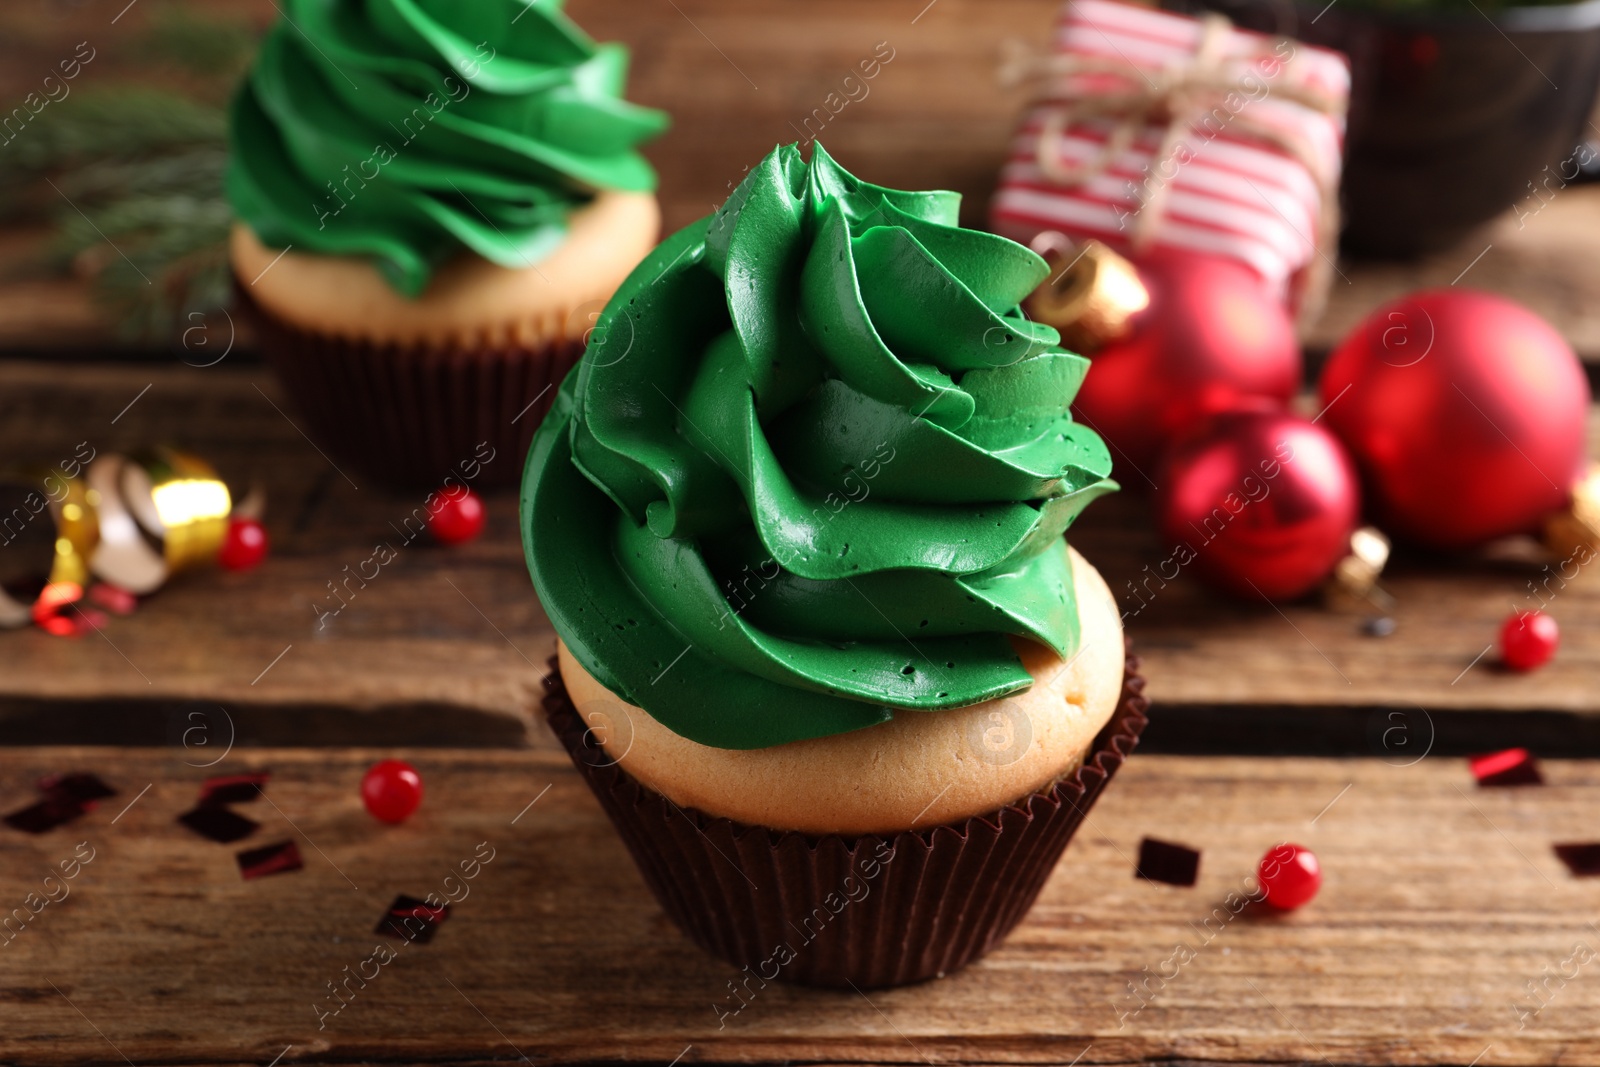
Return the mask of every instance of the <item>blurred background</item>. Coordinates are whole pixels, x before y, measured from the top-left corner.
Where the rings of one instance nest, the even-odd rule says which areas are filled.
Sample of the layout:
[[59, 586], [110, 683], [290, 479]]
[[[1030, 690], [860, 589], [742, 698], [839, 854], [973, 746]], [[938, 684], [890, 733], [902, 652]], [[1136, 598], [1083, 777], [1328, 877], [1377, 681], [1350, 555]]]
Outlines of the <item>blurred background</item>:
[[[228, 290], [221, 244], [230, 216], [221, 192], [227, 100], [277, 9], [272, 0], [17, 0], [0, 11], [0, 98], [18, 108], [63, 58], [93, 55], [37, 117], [11, 125], [0, 149], [0, 348], [10, 355], [176, 358], [211, 337]], [[1217, 1], [1238, 23], [1344, 49], [1353, 58], [1355, 81], [1345, 178], [1345, 277], [1335, 279], [1328, 310], [1305, 334], [1313, 359], [1385, 298], [1425, 284], [1447, 284], [1488, 244], [1496, 251], [1472, 267], [1472, 284], [1511, 296], [1555, 323], [1585, 358], [1600, 355], [1600, 262], [1585, 253], [1600, 225], [1600, 200], [1578, 188], [1594, 171], [1572, 157], [1596, 132], [1590, 120], [1600, 68], [1600, 7], [1594, 2], [1515, 9], [1467, 0], [1374, 6], [1367, 0], [1296, 4], [1288, 0]], [[671, 112], [674, 129], [643, 148], [660, 173], [666, 233], [719, 205], [748, 165], [776, 144], [805, 139], [820, 129], [814, 114], [881, 41], [894, 58], [836, 114], [825, 108], [822, 140], [846, 166], [891, 187], [947, 187], [964, 193], [964, 224], [981, 225], [1027, 92], [1000, 86], [999, 71], [1008, 48], [1045, 48], [1060, 6], [1052, 0], [965, 0], [789, 3], [675, 2], [624, 4], [574, 0], [567, 9], [596, 39], [624, 41], [634, 52], [629, 98]], [[249, 358], [247, 339], [229, 359]]]

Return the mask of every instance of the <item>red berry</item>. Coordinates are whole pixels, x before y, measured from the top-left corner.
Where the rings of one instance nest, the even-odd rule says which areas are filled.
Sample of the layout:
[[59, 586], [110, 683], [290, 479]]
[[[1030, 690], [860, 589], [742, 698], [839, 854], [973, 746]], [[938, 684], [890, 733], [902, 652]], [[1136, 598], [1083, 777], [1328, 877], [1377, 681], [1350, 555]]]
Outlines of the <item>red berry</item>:
[[270, 545], [265, 529], [258, 520], [251, 518], [237, 518], [231, 520], [218, 554], [218, 563], [225, 569], [240, 571], [252, 569], [266, 557]]
[[392, 759], [379, 762], [369, 769], [362, 781], [362, 797], [367, 810], [379, 820], [390, 823], [400, 823], [410, 816], [420, 804], [423, 790], [420, 776], [412, 766], [402, 761]]
[[481, 499], [469, 490], [461, 489], [457, 491], [443, 491], [432, 494], [425, 505], [430, 533], [439, 542], [445, 544], [459, 544], [475, 539], [481, 532], [486, 522], [486, 511]]
[[1308, 903], [1315, 897], [1321, 884], [1320, 865], [1314, 853], [1301, 846], [1283, 843], [1270, 850], [1261, 860], [1258, 870], [1258, 878], [1265, 893], [1266, 903], [1276, 908], [1290, 911]]
[[1525, 611], [1512, 614], [1501, 627], [1500, 640], [1502, 661], [1507, 668], [1517, 671], [1529, 671], [1541, 666], [1553, 657], [1559, 644], [1559, 627], [1551, 616], [1535, 611]]

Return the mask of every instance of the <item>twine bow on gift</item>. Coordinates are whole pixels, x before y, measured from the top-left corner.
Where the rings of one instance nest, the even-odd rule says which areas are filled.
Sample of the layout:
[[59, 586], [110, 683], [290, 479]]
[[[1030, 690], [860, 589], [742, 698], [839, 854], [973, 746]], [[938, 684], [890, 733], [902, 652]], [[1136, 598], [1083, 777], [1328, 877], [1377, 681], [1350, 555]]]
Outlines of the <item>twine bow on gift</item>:
[[[1295, 300], [1301, 322], [1311, 321], [1319, 311], [1333, 261], [1324, 246], [1338, 234], [1337, 168], [1328, 166], [1306, 137], [1251, 115], [1248, 103], [1261, 88], [1263, 76], [1222, 54], [1233, 25], [1222, 15], [1211, 14], [1202, 18], [1200, 43], [1191, 57], [1162, 69], [1145, 69], [1126, 59], [1076, 55], [1034, 56], [1016, 41], [1008, 42], [998, 78], [1005, 87], [1032, 82], [1036, 87], [1034, 103], [1044, 114], [1035, 151], [1043, 175], [1052, 183], [1072, 189], [1107, 171], [1148, 126], [1165, 127], [1152, 165], [1159, 165], [1172, 157], [1201, 119], [1223, 109], [1231, 131], [1268, 145], [1302, 165], [1318, 187], [1319, 207], [1315, 235], [1299, 234], [1315, 252], [1299, 275]], [[1135, 253], [1144, 250], [1155, 238], [1172, 180], [1140, 182], [1129, 243]], [[1062, 162], [1061, 141], [1069, 128], [1097, 118], [1116, 122], [1102, 149], [1092, 158], [1076, 165]], [[1328, 116], [1343, 116], [1345, 100], [1296, 83], [1282, 70], [1267, 94]], [[1122, 87], [1106, 91], [1083, 85], [1085, 76], [1109, 76], [1120, 80]], [[1245, 95], [1246, 106], [1227, 107], [1229, 95]]]

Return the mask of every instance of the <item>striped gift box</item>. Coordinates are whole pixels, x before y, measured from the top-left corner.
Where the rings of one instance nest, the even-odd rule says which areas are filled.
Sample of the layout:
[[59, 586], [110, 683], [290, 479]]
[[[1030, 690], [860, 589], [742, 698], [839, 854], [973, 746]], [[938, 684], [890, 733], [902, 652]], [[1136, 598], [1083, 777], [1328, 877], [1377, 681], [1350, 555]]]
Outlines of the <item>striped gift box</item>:
[[1026, 244], [1046, 229], [1077, 238], [1096, 238], [1126, 254], [1163, 246], [1231, 256], [1252, 267], [1275, 293], [1295, 308], [1318, 301], [1319, 276], [1331, 267], [1337, 224], [1334, 210], [1350, 81], [1347, 60], [1338, 52], [1110, 0], [1067, 0], [1055, 32], [1052, 59], [1040, 73], [1039, 90], [1016, 135], [991, 208], [993, 229]]

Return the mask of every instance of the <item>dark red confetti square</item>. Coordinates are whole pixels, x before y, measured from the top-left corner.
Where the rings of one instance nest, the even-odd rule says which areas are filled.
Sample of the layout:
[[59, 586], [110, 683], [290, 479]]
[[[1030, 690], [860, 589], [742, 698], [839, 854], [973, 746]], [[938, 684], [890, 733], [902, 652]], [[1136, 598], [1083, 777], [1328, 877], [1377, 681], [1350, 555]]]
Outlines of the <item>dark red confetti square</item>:
[[1557, 855], [1575, 876], [1584, 877], [1600, 875], [1600, 842], [1558, 844], [1553, 846]]
[[270, 776], [270, 770], [252, 773], [209, 778], [202, 783], [199, 806], [206, 807], [253, 801], [259, 797]]
[[243, 879], [250, 880], [269, 875], [303, 869], [303, 863], [298, 847], [292, 840], [239, 852], [237, 858]]
[[1528, 785], [1543, 785], [1544, 781], [1537, 760], [1526, 748], [1515, 748], [1471, 758], [1469, 762], [1470, 768], [1480, 787], [1490, 787]]
[[41, 834], [77, 818], [85, 812], [83, 806], [65, 796], [47, 795], [44, 799], [4, 817], [5, 824], [15, 829], [34, 834]]
[[1139, 857], [1135, 873], [1137, 877], [1152, 881], [1179, 886], [1192, 887], [1197, 880], [1201, 852], [1183, 845], [1146, 837], [1141, 841]]
[[4, 818], [6, 825], [30, 833], [43, 833], [78, 817], [95, 807], [98, 800], [117, 795], [116, 791], [95, 774], [77, 772], [44, 776], [36, 782], [36, 786], [43, 795], [43, 799]]
[[258, 829], [259, 824], [224, 807], [214, 807], [201, 806], [179, 816], [177, 821], [202, 836], [217, 843], [228, 844], [245, 838]]
[[431, 941], [439, 925], [449, 917], [450, 905], [446, 904], [435, 907], [404, 894], [399, 894], [375, 929], [374, 933], [419, 943], [427, 943]]
[[86, 811], [93, 809], [95, 801], [117, 795], [116, 791], [96, 775], [88, 773], [72, 773], [46, 776], [37, 781], [37, 788], [48, 796], [77, 804]]

